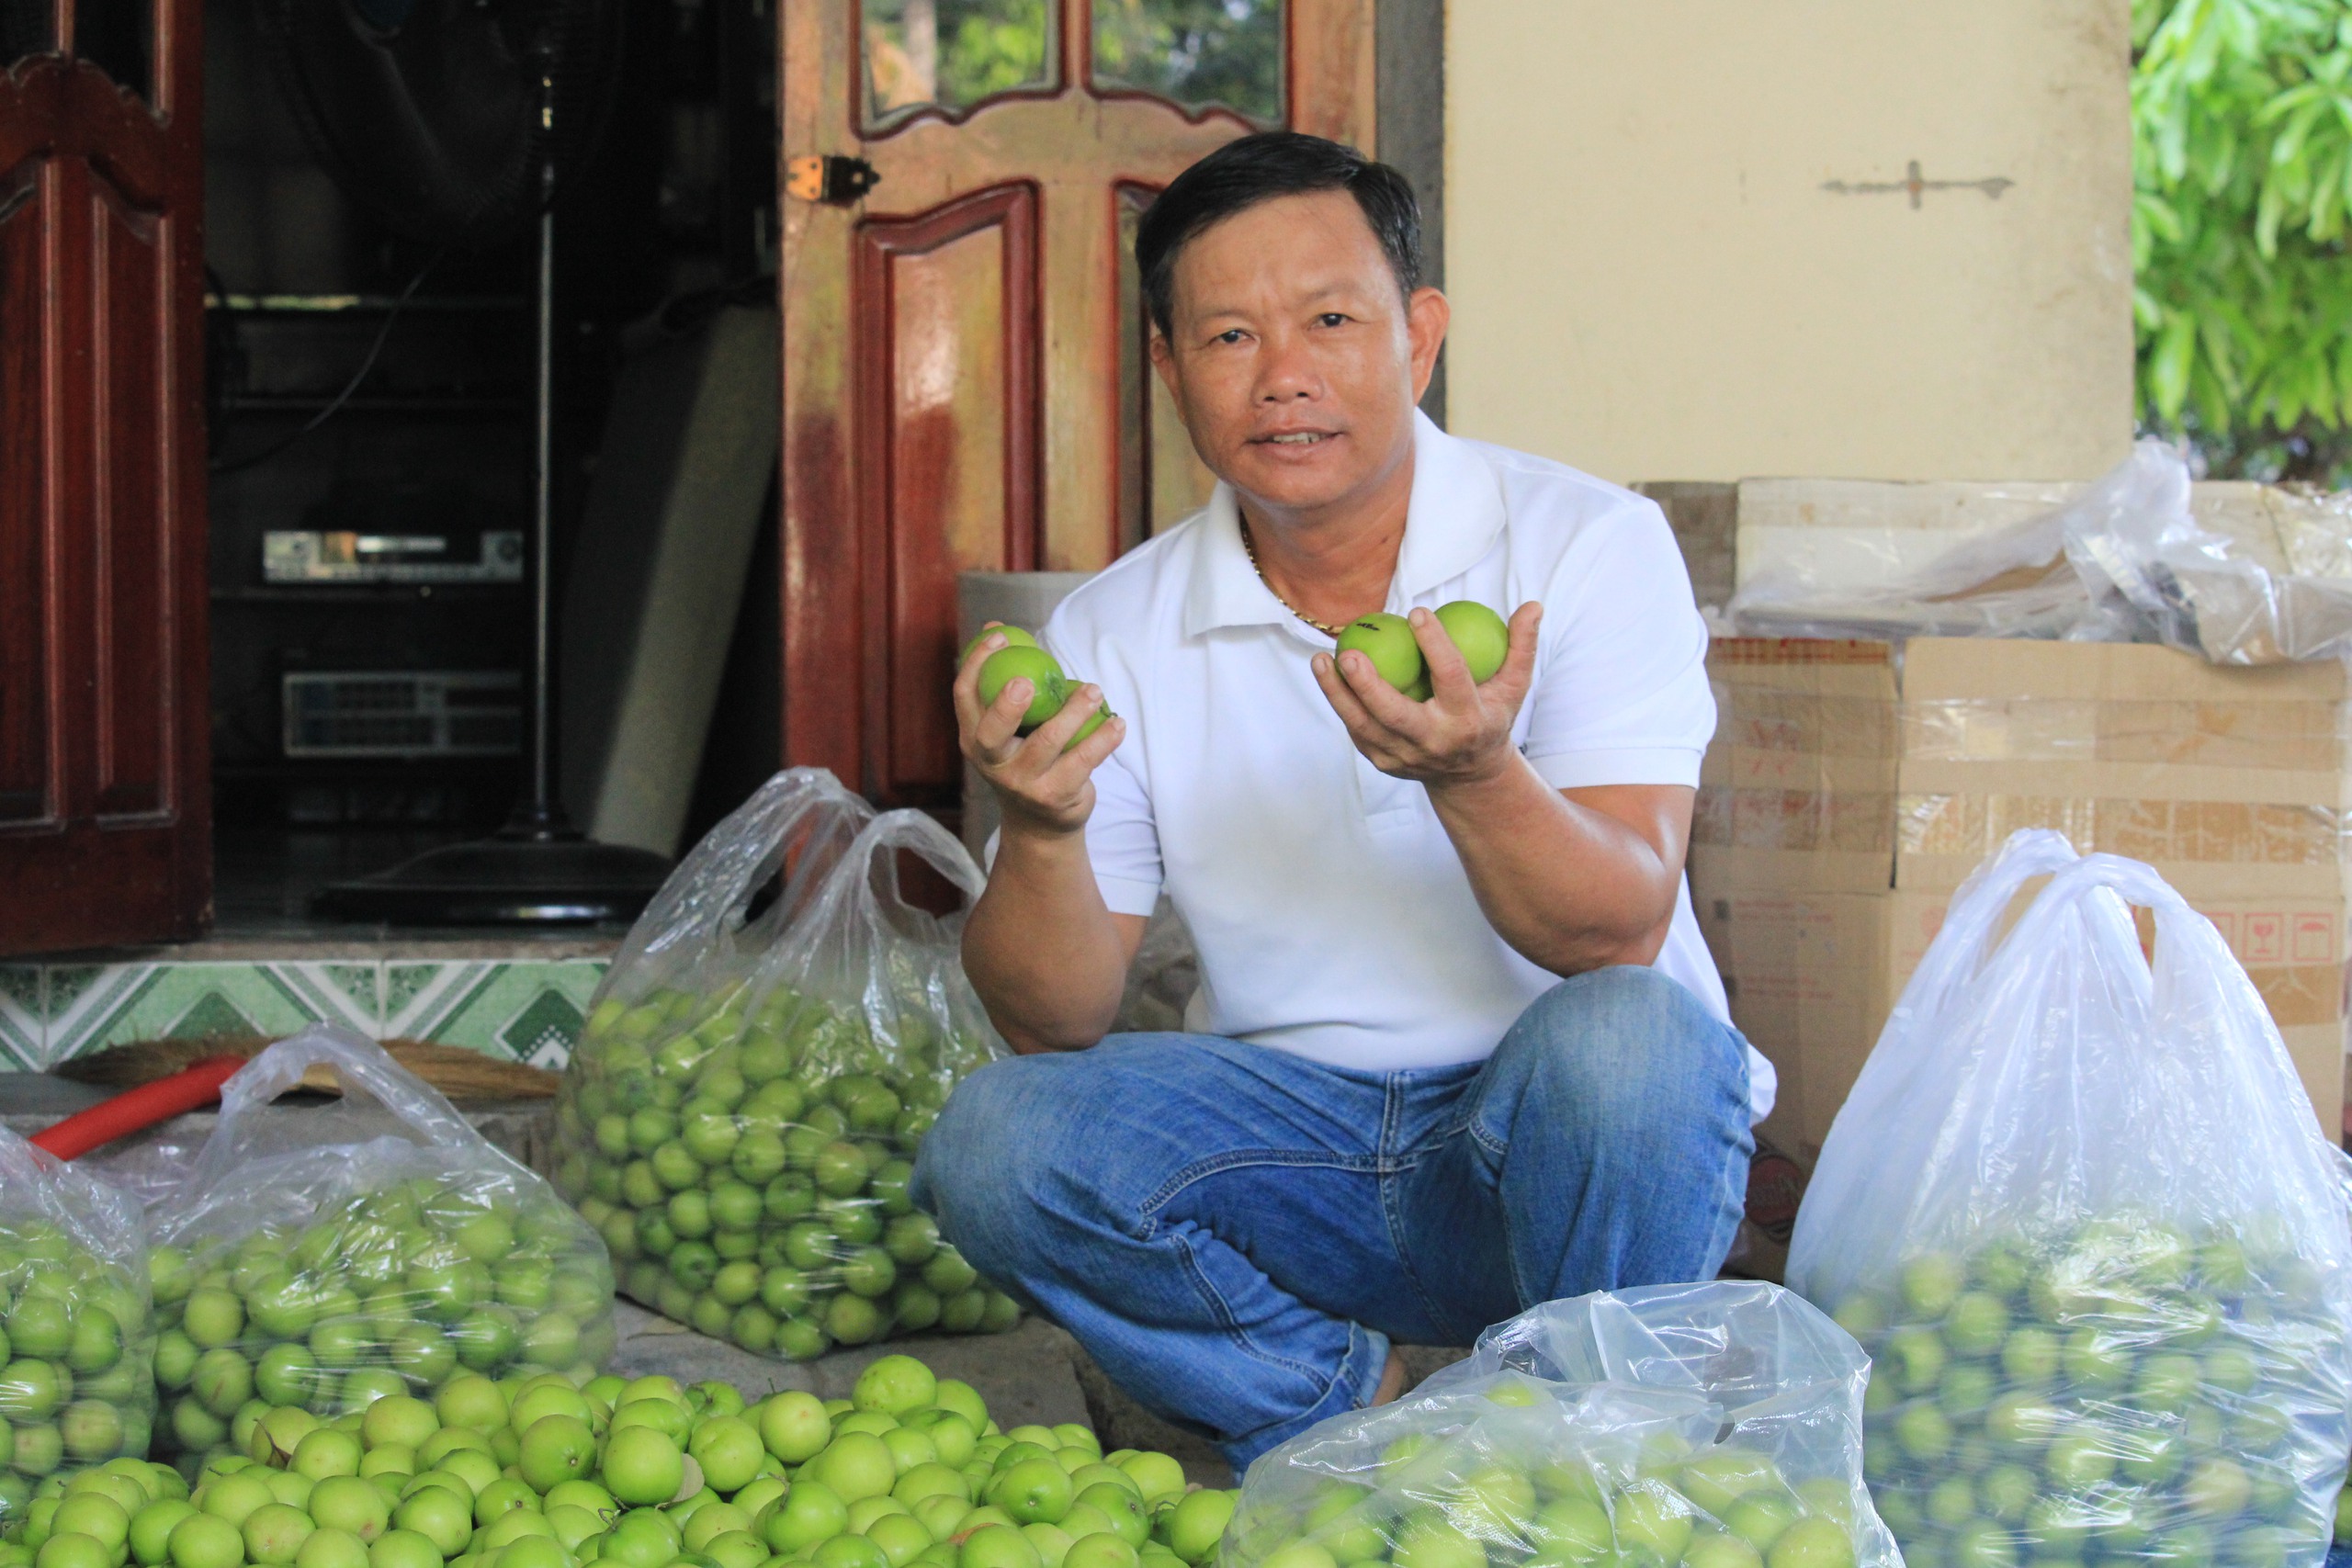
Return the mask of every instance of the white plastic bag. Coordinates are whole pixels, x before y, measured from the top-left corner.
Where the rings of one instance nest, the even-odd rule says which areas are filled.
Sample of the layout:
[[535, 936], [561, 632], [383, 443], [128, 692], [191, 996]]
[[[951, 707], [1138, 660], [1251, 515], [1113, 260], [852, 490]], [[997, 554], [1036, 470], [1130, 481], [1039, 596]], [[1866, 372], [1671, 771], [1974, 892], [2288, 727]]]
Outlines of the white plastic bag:
[[147, 1229], [137, 1201], [0, 1128], [0, 1534], [13, 1534], [39, 1483], [123, 1455], [143, 1458], [154, 1420], [153, 1293], [157, 1286], [167, 1295], [186, 1285], [169, 1273], [151, 1285]]
[[1862, 1479], [1862, 1404], [1868, 1364], [1852, 1339], [1796, 1295], [1760, 1281], [1719, 1281], [1602, 1292], [1543, 1304], [1482, 1334], [1472, 1358], [1440, 1371], [1403, 1401], [1332, 1418], [1261, 1457], [1250, 1467], [1221, 1568], [1324, 1568], [1391, 1560], [1399, 1568], [1565, 1568], [1583, 1564], [1639, 1568], [1900, 1568], [1894, 1540], [1874, 1515]]
[[[780, 771], [703, 838], [675, 869], [624, 939], [592, 1004], [589, 1039], [623, 1007], [659, 991], [706, 994], [722, 993], [749, 979], [837, 863], [855, 833], [876, 816], [875, 809], [824, 769], [804, 767]], [[750, 906], [773, 883], [780, 892], [753, 917]]]
[[[986, 1286], [906, 1196], [914, 1149], [955, 1083], [1002, 1049], [960, 968], [961, 912], [937, 917], [910, 902], [898, 885], [900, 855], [915, 855], [970, 903], [983, 884], [970, 855], [931, 818], [909, 810], [878, 815], [818, 769], [781, 773], [697, 846], [638, 925], [600, 989], [565, 1080], [559, 1113], [559, 1182], [607, 1239], [628, 1293], [670, 1316], [758, 1353], [798, 1359], [899, 1331], [1003, 1329], [1018, 1318], [1012, 1299]], [[784, 889], [762, 915], [746, 914], [755, 893], [781, 874]]]
[[[223, 1085], [219, 1120], [182, 1188], [166, 1196], [151, 1218], [160, 1257], [186, 1256], [193, 1288], [162, 1310], [155, 1373], [164, 1396], [163, 1444], [194, 1463], [232, 1442], [232, 1425], [250, 1397], [332, 1416], [395, 1392], [425, 1395], [458, 1374], [554, 1371], [584, 1382], [613, 1351], [611, 1268], [601, 1240], [545, 1181], [488, 1142], [436, 1091], [401, 1067], [377, 1043], [332, 1026], [316, 1026], [262, 1051]], [[331, 1070], [343, 1093], [333, 1104], [277, 1105], [315, 1066]]]
[[[1860, 1337], [1875, 1357], [1868, 1461], [1880, 1510], [1913, 1561], [2142, 1560], [2319, 1564], [2346, 1469], [2352, 1393], [2352, 1249], [2335, 1148], [2326, 1142], [2265, 1005], [2217, 931], [2145, 864], [2100, 853], [2078, 858], [2060, 834], [2020, 832], [1963, 886], [1827, 1137], [1792, 1241], [1788, 1280]], [[2013, 897], [2042, 874], [2055, 874], [2005, 937], [1996, 933]], [[2132, 905], [2155, 912], [2154, 960], [2143, 956]]]

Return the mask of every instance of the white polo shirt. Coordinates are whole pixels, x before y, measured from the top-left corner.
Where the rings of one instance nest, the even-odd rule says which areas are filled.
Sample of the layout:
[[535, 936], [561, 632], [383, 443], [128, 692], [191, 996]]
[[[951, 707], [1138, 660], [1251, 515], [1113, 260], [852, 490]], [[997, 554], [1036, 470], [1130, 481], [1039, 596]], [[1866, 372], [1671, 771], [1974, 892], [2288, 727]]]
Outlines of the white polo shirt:
[[[1063, 600], [1040, 638], [1072, 676], [1095, 681], [1128, 726], [1124, 743], [1099, 770], [1087, 849], [1112, 911], [1148, 917], [1165, 890], [1197, 944], [1203, 981], [1187, 1025], [1338, 1065], [1377, 1070], [1451, 1065], [1487, 1057], [1518, 1015], [1559, 978], [1520, 956], [1490, 927], [1422, 784], [1382, 774], [1356, 749], [1314, 680], [1309, 659], [1334, 645], [1276, 600], [1246, 557], [1233, 492], [1221, 483], [1204, 510], [1130, 552]], [[1535, 678], [1513, 737], [1538, 773], [1551, 785], [1695, 784], [1717, 718], [1704, 664], [1708, 637], [1670, 529], [1652, 502], [1554, 462], [1446, 434], [1417, 414], [1414, 482], [1388, 611], [1473, 598], [1507, 615], [1531, 598], [1545, 605]], [[1685, 882], [1657, 966], [1727, 1020], [1725, 994], [1696, 924]], [[1769, 1113], [1777, 1086], [1770, 1065], [1749, 1050], [1754, 1115]]]

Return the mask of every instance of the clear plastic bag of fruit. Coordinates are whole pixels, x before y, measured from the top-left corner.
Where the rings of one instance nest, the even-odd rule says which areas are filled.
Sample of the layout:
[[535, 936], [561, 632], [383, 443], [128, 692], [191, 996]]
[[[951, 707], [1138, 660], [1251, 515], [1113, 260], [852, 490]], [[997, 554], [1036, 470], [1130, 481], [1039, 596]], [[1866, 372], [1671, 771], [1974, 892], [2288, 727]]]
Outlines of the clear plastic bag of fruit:
[[154, 1421], [153, 1299], [184, 1287], [166, 1272], [151, 1282], [148, 1231], [138, 1201], [0, 1128], [0, 1535], [6, 1535], [42, 1483], [124, 1455], [143, 1456]]
[[[626, 1293], [673, 1318], [756, 1352], [795, 1360], [903, 1331], [999, 1331], [1018, 1320], [1013, 1302], [981, 1280], [906, 1195], [914, 1151], [956, 1082], [1002, 1049], [959, 964], [962, 911], [937, 916], [910, 900], [899, 883], [903, 857], [923, 863], [969, 907], [983, 880], [967, 852], [929, 817], [905, 810], [876, 815], [820, 770], [782, 773], [699, 844], [639, 922], [601, 987], [566, 1077], [559, 1110], [559, 1183], [606, 1237]], [[750, 914], [756, 894], [781, 878], [781, 892], [759, 915]]]
[[[1869, 1470], [1880, 1511], [1914, 1562], [2129, 1562], [2316, 1566], [2326, 1548], [2347, 1460], [2352, 1254], [2337, 1151], [2326, 1142], [2264, 1002], [2215, 930], [2145, 864], [2103, 854], [2079, 857], [2058, 833], [2021, 832], [1963, 886], [1826, 1140], [1792, 1238], [1788, 1280], [1861, 1339], [1876, 1361], [1869, 1399]], [[2030, 880], [2051, 879], [2004, 935], [2005, 914]], [[2144, 956], [2132, 906], [2154, 912], [2154, 953]]]
[[[187, 1286], [160, 1308], [155, 1374], [163, 1406], [158, 1445], [196, 1463], [227, 1445], [231, 1423], [248, 1401], [302, 1405], [328, 1417], [395, 1392], [425, 1396], [462, 1372], [595, 1374], [613, 1351], [611, 1268], [601, 1238], [544, 1180], [488, 1142], [436, 1091], [398, 1066], [379, 1046], [351, 1032], [322, 1025], [266, 1048], [223, 1085], [220, 1116], [184, 1183], [151, 1216], [160, 1271], [186, 1269]], [[324, 1104], [275, 1104], [320, 1068], [340, 1084], [341, 1099]]]
[[1795, 1294], [1759, 1281], [1724, 1281], [1641, 1288], [1547, 1303], [1484, 1333], [1472, 1357], [1437, 1373], [1403, 1401], [1329, 1419], [1252, 1463], [1221, 1561], [1222, 1568], [1514, 1568], [1609, 1564], [1615, 1568], [1901, 1568], [1893, 1540], [1873, 1512], [1862, 1476], [1862, 1403], [1869, 1365], [1850, 1337]]

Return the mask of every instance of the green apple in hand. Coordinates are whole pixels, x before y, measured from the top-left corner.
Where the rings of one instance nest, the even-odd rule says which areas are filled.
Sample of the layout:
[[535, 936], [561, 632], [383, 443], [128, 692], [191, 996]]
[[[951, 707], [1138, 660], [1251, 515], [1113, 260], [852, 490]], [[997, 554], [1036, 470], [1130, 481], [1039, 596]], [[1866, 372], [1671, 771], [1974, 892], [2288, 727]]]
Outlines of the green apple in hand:
[[1360, 652], [1367, 659], [1383, 680], [1401, 693], [1425, 678], [1425, 662], [1409, 622], [1403, 616], [1383, 611], [1362, 616], [1342, 630], [1338, 638], [1338, 653]]
[[1509, 630], [1503, 617], [1486, 604], [1464, 599], [1441, 605], [1433, 615], [1464, 658], [1475, 682], [1483, 683], [1498, 671], [1508, 656]]
[[998, 623], [985, 627], [967, 643], [958, 656], [956, 663], [959, 670], [985, 640], [991, 636], [1002, 636], [1008, 647], [1036, 648], [1040, 646], [1032, 633], [1019, 626]]
[[[1017, 627], [996, 627], [999, 632], [1017, 635], [1018, 640], [994, 653], [982, 664], [977, 682], [978, 696], [983, 706], [991, 706], [1012, 680], [1028, 679], [1034, 693], [1019, 724], [1019, 734], [1027, 735], [1053, 718], [1079, 692], [1082, 682], [1065, 677], [1057, 660]], [[1079, 728], [1063, 749], [1068, 751], [1088, 738], [1112, 715], [1106, 700]]]
[[992, 706], [1007, 686], [1016, 680], [1024, 679], [1032, 683], [1032, 696], [1018, 727], [1022, 734], [1029, 733], [1051, 718], [1058, 710], [1066, 695], [1059, 690], [1063, 673], [1052, 655], [1035, 646], [1012, 646], [992, 654], [981, 666], [978, 678], [978, 696], [983, 707]]
[[[1113, 715], [1106, 699], [1100, 703], [1093, 713], [1082, 722], [1070, 737], [1064, 748], [1065, 752], [1074, 748], [1092, 735]], [[1055, 697], [1054, 711], [1057, 715], [1068, 702], [1075, 699], [1082, 683], [1064, 677], [1057, 677], [1048, 685]]]
[[[1412, 700], [1426, 702], [1433, 692], [1431, 678], [1408, 617], [1386, 612], [1375, 612], [1353, 622], [1338, 637], [1339, 652], [1358, 651], [1365, 655], [1384, 680]], [[1508, 652], [1508, 628], [1499, 615], [1485, 605], [1466, 600], [1449, 603], [1433, 612], [1440, 626], [1463, 656], [1474, 682], [1483, 682], [1498, 671]]]

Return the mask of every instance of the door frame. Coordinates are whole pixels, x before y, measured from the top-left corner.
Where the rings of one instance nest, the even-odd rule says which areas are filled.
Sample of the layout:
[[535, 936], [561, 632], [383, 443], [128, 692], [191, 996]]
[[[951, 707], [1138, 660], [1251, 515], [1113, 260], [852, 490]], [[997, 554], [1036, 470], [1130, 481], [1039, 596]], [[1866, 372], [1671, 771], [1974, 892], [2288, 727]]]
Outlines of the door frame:
[[[1375, 100], [1376, 141], [1374, 155], [1408, 175], [1419, 198], [1423, 239], [1425, 284], [1443, 288], [1445, 250], [1445, 0], [1377, 0], [1375, 17], [1376, 91]], [[1445, 362], [1442, 352], [1420, 406], [1442, 427], [1445, 422]]]

